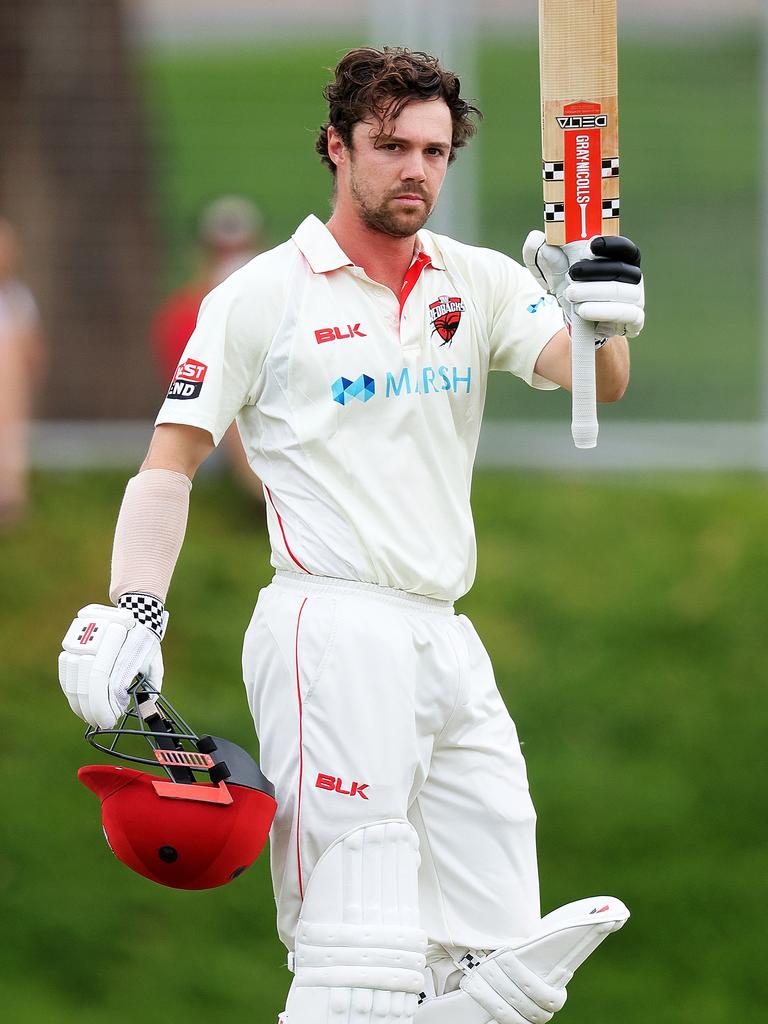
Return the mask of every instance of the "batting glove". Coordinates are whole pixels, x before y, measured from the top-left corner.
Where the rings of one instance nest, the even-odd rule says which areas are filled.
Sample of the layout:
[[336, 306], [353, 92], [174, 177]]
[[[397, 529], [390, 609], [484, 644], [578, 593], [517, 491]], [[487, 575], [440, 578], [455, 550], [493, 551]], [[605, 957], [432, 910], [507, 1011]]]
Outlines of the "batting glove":
[[569, 322], [574, 313], [584, 319], [595, 323], [595, 333], [599, 344], [608, 337], [625, 335], [631, 339], [639, 334], [644, 324], [644, 284], [640, 269], [641, 255], [637, 245], [623, 236], [596, 236], [587, 243], [562, 248], [547, 244], [543, 231], [530, 231], [523, 247], [523, 261], [540, 286], [556, 297]]
[[163, 664], [160, 643], [167, 625], [168, 615], [160, 601], [148, 595], [126, 594], [118, 600], [120, 607], [92, 604], [80, 609], [62, 641], [63, 650], [59, 657], [59, 682], [73, 712], [90, 725], [106, 729], [112, 728], [128, 706], [130, 687], [140, 673], [158, 692], [162, 688]]

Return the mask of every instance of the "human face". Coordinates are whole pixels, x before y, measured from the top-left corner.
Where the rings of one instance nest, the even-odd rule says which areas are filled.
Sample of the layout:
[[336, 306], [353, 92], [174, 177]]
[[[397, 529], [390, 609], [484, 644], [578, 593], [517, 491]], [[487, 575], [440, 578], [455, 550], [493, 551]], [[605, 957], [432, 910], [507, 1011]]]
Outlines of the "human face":
[[396, 120], [386, 120], [382, 134], [377, 121], [358, 122], [353, 129], [351, 150], [344, 150], [344, 161], [337, 165], [337, 189], [345, 189], [354, 210], [367, 226], [393, 237], [409, 237], [416, 233], [426, 222], [435, 204], [446, 173], [451, 148], [452, 126], [450, 111], [444, 100], [412, 101], [405, 106]]

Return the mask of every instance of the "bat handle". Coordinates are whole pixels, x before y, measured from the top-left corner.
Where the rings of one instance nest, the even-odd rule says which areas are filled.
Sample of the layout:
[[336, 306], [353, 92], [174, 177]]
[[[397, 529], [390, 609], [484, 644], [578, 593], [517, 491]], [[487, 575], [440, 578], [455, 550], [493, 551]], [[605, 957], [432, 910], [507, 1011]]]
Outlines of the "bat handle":
[[597, 444], [598, 426], [596, 403], [595, 336], [595, 324], [574, 314], [571, 324], [572, 368], [572, 420], [571, 431], [575, 446], [580, 449], [594, 448]]

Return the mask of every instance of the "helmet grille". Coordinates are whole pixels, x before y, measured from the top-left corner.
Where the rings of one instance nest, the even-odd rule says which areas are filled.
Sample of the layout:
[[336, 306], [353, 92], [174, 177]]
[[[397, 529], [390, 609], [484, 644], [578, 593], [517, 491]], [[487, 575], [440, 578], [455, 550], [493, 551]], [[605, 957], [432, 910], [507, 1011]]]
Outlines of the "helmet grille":
[[157, 761], [163, 766], [181, 766], [199, 770], [204, 770], [212, 768], [214, 763], [210, 755], [196, 752], [156, 748], [153, 753]]

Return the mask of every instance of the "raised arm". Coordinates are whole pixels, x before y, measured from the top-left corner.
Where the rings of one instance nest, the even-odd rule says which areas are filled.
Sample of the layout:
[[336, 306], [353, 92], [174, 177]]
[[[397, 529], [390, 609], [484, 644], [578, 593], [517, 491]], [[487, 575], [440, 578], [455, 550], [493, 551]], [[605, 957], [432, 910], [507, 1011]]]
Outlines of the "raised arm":
[[[644, 289], [640, 251], [633, 241], [622, 236], [598, 236], [590, 241], [590, 255], [569, 266], [568, 255], [562, 248], [547, 244], [543, 232], [531, 231], [523, 247], [524, 262], [537, 282], [557, 299], [569, 323], [574, 314], [595, 324], [597, 350], [595, 360], [597, 399], [602, 402], [616, 401], [624, 395], [629, 379], [629, 352], [627, 339], [638, 336], [644, 324]], [[543, 377], [571, 390], [571, 345], [568, 331], [561, 331], [553, 337], [540, 353], [535, 371]]]
[[[597, 350], [595, 358], [596, 386], [597, 401], [602, 402], [613, 402], [619, 400], [625, 392], [629, 379], [629, 348], [626, 337], [616, 336], [610, 338]], [[563, 329], [554, 336], [541, 352], [535, 366], [535, 373], [570, 391], [571, 387], [571, 346], [570, 337], [567, 330]]]

